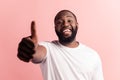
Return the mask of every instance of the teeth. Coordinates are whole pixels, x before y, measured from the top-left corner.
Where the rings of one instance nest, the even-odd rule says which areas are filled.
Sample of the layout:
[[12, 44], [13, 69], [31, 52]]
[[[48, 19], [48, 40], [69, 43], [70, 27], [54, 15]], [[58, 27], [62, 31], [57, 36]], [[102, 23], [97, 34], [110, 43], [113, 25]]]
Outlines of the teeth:
[[67, 32], [71, 30], [68, 29], [64, 29], [66, 30], [63, 30], [63, 32]]

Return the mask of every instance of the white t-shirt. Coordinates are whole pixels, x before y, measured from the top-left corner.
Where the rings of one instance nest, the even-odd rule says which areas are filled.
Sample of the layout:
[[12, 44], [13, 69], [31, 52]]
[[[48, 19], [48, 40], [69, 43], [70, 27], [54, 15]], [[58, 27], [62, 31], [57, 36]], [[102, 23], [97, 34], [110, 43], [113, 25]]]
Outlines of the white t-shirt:
[[65, 46], [64, 46], [57, 41], [52, 41], [54, 42], [43, 42], [39, 44], [42, 45], [47, 49], [47, 54], [45, 58], [43, 60], [41, 64], [40, 62], [40, 65], [42, 72], [44, 80], [103, 80], [103, 75], [101, 61], [99, 55], [98, 56], [97, 52], [90, 48], [86, 46], [81, 43], [79, 43], [79, 46], [75, 48], [69, 48]]

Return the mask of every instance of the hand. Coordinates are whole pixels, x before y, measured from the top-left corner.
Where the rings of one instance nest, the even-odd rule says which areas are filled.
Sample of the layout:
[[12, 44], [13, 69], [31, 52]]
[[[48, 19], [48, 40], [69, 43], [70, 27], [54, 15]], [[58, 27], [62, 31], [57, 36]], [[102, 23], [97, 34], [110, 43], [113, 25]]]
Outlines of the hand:
[[36, 46], [37, 48], [38, 42], [36, 32], [35, 23], [33, 20], [31, 23], [31, 36], [23, 38], [19, 44], [18, 47], [18, 52], [17, 57], [21, 60], [25, 62], [29, 62], [33, 57], [33, 55], [36, 51]]

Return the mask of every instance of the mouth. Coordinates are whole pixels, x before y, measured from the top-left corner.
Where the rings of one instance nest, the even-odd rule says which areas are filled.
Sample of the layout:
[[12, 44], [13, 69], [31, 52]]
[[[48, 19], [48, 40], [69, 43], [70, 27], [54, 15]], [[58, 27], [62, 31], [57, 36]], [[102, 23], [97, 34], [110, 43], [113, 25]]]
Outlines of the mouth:
[[67, 32], [71, 32], [71, 30], [69, 29], [65, 29], [64, 28], [63, 33]]
[[62, 32], [64, 36], [70, 36], [72, 33], [71, 29], [65, 28], [67, 29], [63, 29]]

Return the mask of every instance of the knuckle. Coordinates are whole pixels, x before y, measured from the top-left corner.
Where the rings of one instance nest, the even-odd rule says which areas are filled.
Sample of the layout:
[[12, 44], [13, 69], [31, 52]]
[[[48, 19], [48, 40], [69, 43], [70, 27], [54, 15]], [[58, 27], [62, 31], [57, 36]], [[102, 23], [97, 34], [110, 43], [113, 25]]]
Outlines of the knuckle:
[[19, 59], [25, 62], [29, 62], [31, 58], [27, 58], [24, 56], [20, 54], [22, 53], [18, 53], [17, 56]]

